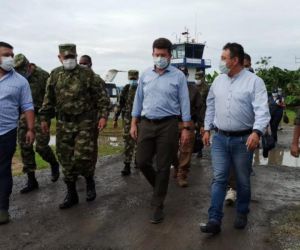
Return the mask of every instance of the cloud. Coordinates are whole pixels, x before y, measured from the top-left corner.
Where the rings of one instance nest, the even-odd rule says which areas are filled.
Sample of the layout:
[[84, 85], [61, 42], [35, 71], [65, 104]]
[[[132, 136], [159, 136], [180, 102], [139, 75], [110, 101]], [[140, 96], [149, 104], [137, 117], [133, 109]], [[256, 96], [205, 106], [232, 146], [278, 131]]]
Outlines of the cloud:
[[294, 69], [300, 67], [294, 63], [294, 57], [299, 55], [300, 25], [298, 16], [300, 12], [300, 7], [297, 0], [286, 0], [285, 2], [269, 0], [232, 0], [228, 2], [221, 0], [190, 0], [185, 2], [181, 0], [160, 0], [144, 1], [130, 0], [126, 1], [116, 0], [88, 1], [76, 0], [25, 0], [14, 0], [1, 3], [0, 14], [3, 21], [0, 29], [1, 39], [11, 43], [15, 48], [16, 53], [21, 52], [27, 55], [30, 59], [49, 71], [60, 64], [57, 58], [58, 50], [58, 44], [68, 42], [76, 43], [79, 54], [90, 54], [94, 62], [94, 69], [102, 74], [111, 68], [119, 68], [125, 70], [136, 68], [141, 71], [152, 64], [151, 49], [153, 40], [164, 35], [174, 42], [178, 38], [185, 27], [189, 28], [191, 35], [202, 42], [206, 41], [207, 47], [204, 53], [204, 57], [212, 60], [213, 69], [217, 68], [222, 46], [229, 41], [240, 42], [252, 57], [254, 62], [263, 56], [272, 56], [272, 63], [280, 67]]

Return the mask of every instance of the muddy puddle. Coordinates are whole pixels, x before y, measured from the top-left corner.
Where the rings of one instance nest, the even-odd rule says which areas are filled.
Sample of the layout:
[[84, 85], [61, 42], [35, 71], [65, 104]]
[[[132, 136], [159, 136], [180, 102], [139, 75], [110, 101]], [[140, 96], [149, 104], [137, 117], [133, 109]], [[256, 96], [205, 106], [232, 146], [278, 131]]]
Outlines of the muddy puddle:
[[289, 149], [279, 148], [275, 148], [269, 152], [269, 154], [268, 158], [264, 158], [262, 154], [262, 150], [257, 150], [254, 155], [253, 164], [255, 165], [259, 165], [278, 166], [299, 167], [300, 167], [300, 158], [296, 158], [292, 156], [291, 155]]

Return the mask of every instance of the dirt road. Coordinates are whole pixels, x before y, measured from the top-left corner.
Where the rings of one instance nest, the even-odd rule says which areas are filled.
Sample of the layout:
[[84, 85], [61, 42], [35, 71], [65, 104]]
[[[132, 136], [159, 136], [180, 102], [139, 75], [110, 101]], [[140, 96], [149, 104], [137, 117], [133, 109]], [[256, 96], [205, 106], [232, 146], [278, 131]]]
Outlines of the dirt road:
[[[56, 183], [51, 183], [48, 169], [37, 173], [40, 184], [40, 190], [23, 196], [18, 192], [26, 180], [24, 176], [14, 178], [15, 183], [11, 203], [11, 209], [12, 223], [0, 227], [0, 249], [110, 249], [177, 250], [210, 249], [214, 250], [225, 249], [253, 249], [258, 250], [279, 249], [279, 245], [271, 238], [269, 216], [284, 206], [300, 205], [300, 168], [291, 168], [284, 166], [254, 166], [255, 176], [252, 177], [252, 193], [251, 212], [249, 216], [249, 222], [245, 230], [240, 231], [233, 228], [233, 222], [235, 214], [234, 208], [225, 207], [225, 215], [221, 234], [211, 237], [200, 233], [199, 222], [207, 222], [207, 211], [210, 200], [211, 165], [209, 150], [206, 150], [204, 159], [193, 159], [192, 168], [189, 181], [190, 186], [184, 189], [180, 188], [170, 179], [169, 193], [165, 206], [166, 218], [162, 224], [154, 225], [150, 224], [148, 219], [150, 210], [149, 204], [152, 190], [139, 171], [135, 171], [130, 177], [124, 178], [120, 176], [122, 162], [120, 157], [100, 161], [96, 171], [97, 199], [91, 203], [85, 202], [85, 186], [84, 179], [79, 179], [78, 187], [80, 198], [80, 205], [65, 211], [58, 210], [58, 204], [63, 200], [65, 193], [65, 187], [61, 179]], [[280, 139], [280, 147], [287, 148], [291, 138], [291, 128], [279, 133]]]

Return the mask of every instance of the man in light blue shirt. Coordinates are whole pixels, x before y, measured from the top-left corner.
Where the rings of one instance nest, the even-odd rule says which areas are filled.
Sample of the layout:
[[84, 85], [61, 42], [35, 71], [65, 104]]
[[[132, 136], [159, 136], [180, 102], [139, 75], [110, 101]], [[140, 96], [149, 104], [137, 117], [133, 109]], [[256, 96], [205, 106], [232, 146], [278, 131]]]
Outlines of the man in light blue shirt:
[[217, 234], [221, 229], [221, 223], [223, 215], [223, 204], [227, 186], [230, 167], [233, 166], [235, 171], [237, 183], [237, 196], [236, 205], [237, 215], [233, 226], [238, 229], [243, 229], [247, 223], [247, 215], [249, 212], [249, 203], [251, 198], [250, 181], [250, 175], [252, 167], [253, 152], [259, 144], [259, 140], [269, 122], [270, 118], [267, 93], [263, 80], [243, 67], [244, 53], [243, 47], [236, 43], [228, 43], [223, 48], [220, 65], [220, 70], [222, 74], [217, 77], [211, 87], [207, 99], [207, 108], [205, 118], [205, 131], [203, 139], [205, 145], [209, 145], [210, 137], [210, 130], [215, 129], [216, 133], [213, 138], [212, 143], [212, 154], [213, 176], [211, 205], [209, 209], [209, 219], [208, 223], [200, 225], [201, 232]]
[[30, 88], [26, 79], [22, 76], [14, 71], [13, 66], [13, 47], [7, 43], [3, 42], [0, 42], [0, 225], [9, 222], [9, 215], [8, 211], [9, 207], [9, 198], [12, 191], [12, 169], [11, 171], [12, 158], [16, 148], [16, 131], [18, 124], [20, 113], [24, 113], [28, 124], [28, 130], [26, 136], [26, 141], [28, 144], [32, 144], [34, 140], [34, 110]]
[[[164, 219], [163, 209], [163, 205], [167, 192], [171, 165], [173, 157], [176, 153], [178, 148], [178, 119], [183, 120], [183, 131], [181, 135], [181, 143], [184, 144], [189, 141], [189, 130], [191, 130], [190, 104], [186, 78], [182, 72], [170, 65], [172, 45], [168, 39], [164, 38], [159, 38], [153, 42], [153, 58], [155, 66], [148, 69], [144, 72], [140, 78], [133, 106], [131, 128], [130, 134], [137, 142], [137, 154], [136, 152], [137, 167], [140, 168], [146, 178], [152, 186], [154, 190], [151, 204], [153, 209], [150, 219], [151, 223], [159, 223]], [[152, 163], [153, 156], [156, 155], [157, 170], [154, 170]]]

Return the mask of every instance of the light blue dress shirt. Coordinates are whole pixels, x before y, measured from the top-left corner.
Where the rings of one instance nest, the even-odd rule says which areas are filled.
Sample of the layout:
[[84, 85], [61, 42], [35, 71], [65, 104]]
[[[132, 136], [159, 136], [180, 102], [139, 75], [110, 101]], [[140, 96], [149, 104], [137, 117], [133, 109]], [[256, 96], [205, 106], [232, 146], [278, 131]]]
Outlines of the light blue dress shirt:
[[226, 74], [219, 75], [214, 81], [209, 91], [207, 99], [207, 106], [205, 118], [205, 130], [209, 130], [215, 127], [227, 131], [239, 131], [251, 129], [256, 129], [262, 132], [264, 132], [270, 121], [267, 92], [263, 80], [253, 73], [252, 73], [244, 69], [231, 78]]
[[141, 75], [135, 97], [132, 113], [132, 117], [136, 117], [145, 116], [149, 119], [161, 119], [165, 117], [176, 115], [181, 116], [183, 121], [191, 121], [189, 94], [185, 75], [179, 70], [172, 66], [170, 64], [162, 75], [157, 74], [152, 66]]
[[0, 80], [0, 135], [5, 134], [18, 126], [18, 122], [20, 114], [20, 111], [23, 112], [30, 110], [34, 110], [31, 93], [30, 87], [28, 81], [22, 76], [13, 70], [4, 75]]

